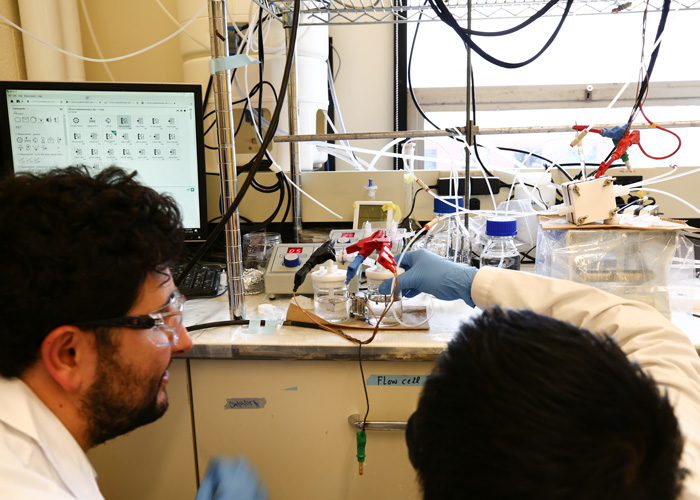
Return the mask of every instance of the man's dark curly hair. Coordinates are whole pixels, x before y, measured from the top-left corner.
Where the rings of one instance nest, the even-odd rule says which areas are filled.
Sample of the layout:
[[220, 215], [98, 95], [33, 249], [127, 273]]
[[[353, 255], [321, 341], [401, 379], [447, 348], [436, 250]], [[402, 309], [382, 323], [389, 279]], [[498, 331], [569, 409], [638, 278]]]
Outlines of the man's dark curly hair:
[[61, 325], [124, 315], [135, 303], [140, 289], [149, 273], [161, 271], [180, 254], [184, 243], [180, 212], [174, 200], [138, 183], [134, 175], [115, 167], [109, 167], [92, 176], [85, 167], [69, 167], [40, 175], [18, 174], [0, 181], [0, 300], [4, 317], [0, 324], [0, 375], [9, 378], [19, 376], [38, 359], [41, 342], [51, 330]]
[[425, 500], [675, 500], [681, 491], [683, 472], [679, 465], [683, 442], [673, 408], [652, 379], [627, 358], [611, 337], [600, 336], [561, 321], [529, 311], [492, 308], [463, 326], [439, 358], [425, 385], [416, 412], [410, 417], [406, 437], [411, 461], [418, 473]]

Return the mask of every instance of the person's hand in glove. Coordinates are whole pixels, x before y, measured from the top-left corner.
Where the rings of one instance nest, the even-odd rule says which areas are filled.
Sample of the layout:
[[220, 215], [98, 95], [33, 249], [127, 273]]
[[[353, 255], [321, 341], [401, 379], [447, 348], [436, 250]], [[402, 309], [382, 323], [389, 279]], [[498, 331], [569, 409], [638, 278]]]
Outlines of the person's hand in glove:
[[205, 477], [201, 484], [196, 496], [195, 500], [269, 500], [269, 494], [266, 487], [260, 480], [256, 471], [245, 458], [239, 457], [232, 458], [224, 457], [213, 457], [209, 463]]
[[[401, 260], [399, 256], [396, 260], [406, 272], [398, 276], [398, 287], [405, 298], [410, 298], [422, 292], [428, 293], [441, 300], [453, 300], [462, 299], [468, 306], [475, 307], [471, 295], [471, 285], [478, 268], [453, 262], [445, 258], [424, 249], [406, 252]], [[391, 294], [392, 278], [379, 285], [379, 292], [386, 295]]]

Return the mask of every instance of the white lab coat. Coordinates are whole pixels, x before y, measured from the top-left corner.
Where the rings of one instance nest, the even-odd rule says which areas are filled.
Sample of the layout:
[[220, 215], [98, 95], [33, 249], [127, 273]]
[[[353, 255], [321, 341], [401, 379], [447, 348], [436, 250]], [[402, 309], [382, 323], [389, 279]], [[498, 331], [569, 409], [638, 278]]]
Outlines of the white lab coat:
[[96, 482], [96, 475], [86, 455], [73, 437], [60, 421], [21, 380], [0, 378], [0, 500], [104, 500]]
[[525, 308], [571, 323], [593, 332], [602, 332], [613, 336], [626, 355], [654, 378], [659, 385], [666, 389], [685, 439], [681, 464], [689, 471], [680, 499], [685, 500], [700, 500], [700, 358], [686, 334], [653, 308], [640, 302], [625, 299], [591, 287], [567, 281], [496, 268], [483, 268], [478, 271], [472, 285], [471, 292], [474, 303], [481, 309], [494, 305], [515, 309]]

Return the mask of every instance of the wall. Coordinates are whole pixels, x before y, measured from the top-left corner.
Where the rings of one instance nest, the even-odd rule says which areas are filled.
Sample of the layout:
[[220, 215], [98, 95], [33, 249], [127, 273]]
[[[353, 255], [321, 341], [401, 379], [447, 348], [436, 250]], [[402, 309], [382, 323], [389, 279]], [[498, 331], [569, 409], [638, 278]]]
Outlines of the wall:
[[[9, 80], [26, 79], [26, 69], [24, 63], [24, 54], [21, 34], [14, 28], [2, 22], [0, 25], [0, 78]], [[19, 12], [16, 0], [0, 0], [0, 12], [11, 21], [15, 23], [19, 23]]]

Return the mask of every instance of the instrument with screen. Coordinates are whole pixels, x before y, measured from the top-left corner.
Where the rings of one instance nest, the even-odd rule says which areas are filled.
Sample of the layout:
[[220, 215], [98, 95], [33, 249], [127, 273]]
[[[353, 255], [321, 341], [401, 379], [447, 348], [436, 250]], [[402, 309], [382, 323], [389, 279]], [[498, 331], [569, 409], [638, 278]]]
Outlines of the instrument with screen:
[[76, 165], [83, 165], [96, 171], [114, 165], [136, 172], [138, 181], [174, 198], [181, 208], [186, 240], [201, 241], [206, 238], [206, 182], [202, 122], [202, 94], [200, 85], [184, 84], [1, 81], [0, 86], [0, 155], [2, 162], [0, 173], [25, 172], [39, 173], [53, 169]]

